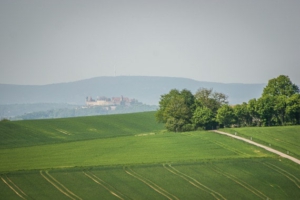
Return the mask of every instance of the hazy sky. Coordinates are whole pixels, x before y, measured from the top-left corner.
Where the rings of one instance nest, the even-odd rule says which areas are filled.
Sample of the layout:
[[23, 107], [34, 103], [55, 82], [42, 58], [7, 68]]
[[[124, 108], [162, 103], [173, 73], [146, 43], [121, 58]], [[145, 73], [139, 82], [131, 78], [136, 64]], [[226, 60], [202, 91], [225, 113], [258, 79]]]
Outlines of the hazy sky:
[[87, 1], [65, 0], [0, 0], [0, 83], [19, 84], [44, 84], [73, 81], [100, 76], [115, 76], [114, 67], [117, 76], [130, 75], [184, 77], [202, 81], [208, 81], [230, 83], [265, 83], [271, 78], [276, 77], [281, 74], [288, 75], [294, 83], [300, 84], [300, 0], [244, 0], [229, 1], [221, 0], [171, 1], [158, 0], [138, 1], [124, 0]]

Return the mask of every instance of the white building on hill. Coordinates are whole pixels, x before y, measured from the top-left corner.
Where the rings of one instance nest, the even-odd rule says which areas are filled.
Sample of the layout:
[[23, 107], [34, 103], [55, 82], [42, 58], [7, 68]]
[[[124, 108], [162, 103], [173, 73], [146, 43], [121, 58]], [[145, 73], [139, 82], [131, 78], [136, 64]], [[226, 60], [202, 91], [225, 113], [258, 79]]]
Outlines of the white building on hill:
[[137, 102], [138, 101], [134, 99], [130, 99], [126, 97], [120, 96], [122, 97], [105, 98], [107, 97], [98, 97], [97, 100], [92, 99], [92, 97], [87, 97], [86, 100], [86, 105], [89, 106], [111, 106], [124, 105], [128, 106], [132, 104]]

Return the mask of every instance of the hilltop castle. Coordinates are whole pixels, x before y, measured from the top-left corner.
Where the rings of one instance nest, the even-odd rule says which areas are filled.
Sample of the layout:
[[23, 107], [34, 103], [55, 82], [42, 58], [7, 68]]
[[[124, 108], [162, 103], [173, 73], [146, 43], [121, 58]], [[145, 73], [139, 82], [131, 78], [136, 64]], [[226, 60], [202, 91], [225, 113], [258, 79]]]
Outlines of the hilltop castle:
[[138, 101], [134, 99], [130, 99], [126, 97], [120, 96], [122, 97], [114, 97], [110, 98], [104, 97], [97, 97], [97, 99], [95, 100], [91, 98], [93, 97], [86, 97], [86, 105], [89, 106], [115, 106], [122, 105], [129, 106], [133, 104], [138, 102]]

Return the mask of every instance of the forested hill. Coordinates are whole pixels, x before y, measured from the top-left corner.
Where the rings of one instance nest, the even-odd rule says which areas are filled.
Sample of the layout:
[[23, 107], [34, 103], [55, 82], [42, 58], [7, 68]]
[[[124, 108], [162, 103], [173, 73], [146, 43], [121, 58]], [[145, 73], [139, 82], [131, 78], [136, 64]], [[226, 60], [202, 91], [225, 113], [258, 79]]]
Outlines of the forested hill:
[[175, 88], [180, 90], [185, 88], [193, 92], [195, 92], [199, 87], [212, 88], [216, 91], [221, 92], [229, 96], [229, 103], [233, 104], [245, 102], [252, 98], [256, 98], [260, 96], [264, 87], [267, 84], [240, 84], [236, 83], [232, 84], [217, 83], [211, 82], [205, 82], [184, 78], [158, 77], [132, 76], [119, 76], [117, 77], [98, 77], [74, 82], [43, 85], [18, 85], [0, 84], [0, 104], [41, 103], [58, 103], [81, 104], [85, 104], [85, 97], [90, 96], [94, 97], [101, 96], [111, 97], [123, 95], [130, 98], [134, 98], [141, 102], [148, 104], [157, 105], [161, 95], [169, 92], [170, 90]]

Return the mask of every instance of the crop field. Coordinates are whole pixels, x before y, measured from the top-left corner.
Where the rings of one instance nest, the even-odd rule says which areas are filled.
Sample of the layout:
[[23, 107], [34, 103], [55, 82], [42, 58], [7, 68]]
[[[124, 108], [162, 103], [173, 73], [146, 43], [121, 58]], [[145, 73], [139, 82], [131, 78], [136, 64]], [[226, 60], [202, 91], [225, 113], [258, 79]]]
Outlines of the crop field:
[[114, 167], [98, 167], [57, 170], [46, 170], [23, 172], [18, 172], [1, 175], [0, 190], [2, 199], [51, 199], [55, 198], [62, 199], [170, 199], [298, 199], [300, 194], [300, 182], [299, 178], [300, 174], [297, 168], [271, 158], [257, 158], [253, 159], [232, 159], [220, 161], [178, 164], [167, 163], [161, 164]]
[[155, 132], [163, 130], [163, 125], [155, 122], [154, 112], [145, 112], [143, 113], [124, 114], [116, 115], [99, 116], [87, 117], [82, 117], [57, 119], [33, 120], [2, 122], [0, 125], [0, 134], [1, 138], [0, 143], [0, 148], [9, 148], [25, 146], [33, 146], [54, 143], [61, 143], [73, 141], [115, 137], [122, 136], [139, 134], [145, 132]]
[[144, 136], [134, 136], [118, 137], [102, 139], [55, 144], [7, 149], [0, 150], [0, 158], [1, 162], [0, 171], [13, 171], [20, 170], [57, 168], [81, 166], [108, 165], [150, 163], [190, 161], [208, 159], [259, 157], [271, 156], [269, 153], [256, 147], [246, 144], [238, 142], [228, 137], [221, 137], [217, 134], [208, 132], [192, 132], [180, 134], [169, 133]]
[[281, 126], [279, 127], [265, 127], [261, 128], [259, 127], [255, 127], [223, 129], [226, 132], [234, 134], [235, 132], [240, 136], [247, 138], [252, 138], [256, 142], [266, 145], [283, 152], [283, 153], [287, 153], [292, 156], [297, 158], [300, 159], [300, 126]]
[[155, 123], [154, 112], [79, 118], [47, 120], [4, 122], [0, 122], [0, 135], [1, 139], [0, 156], [0, 199], [164, 199], [275, 199], [300, 199], [300, 166], [259, 148], [235, 139], [211, 132], [200, 131], [181, 133], [171, 133], [164, 131], [163, 125]]

